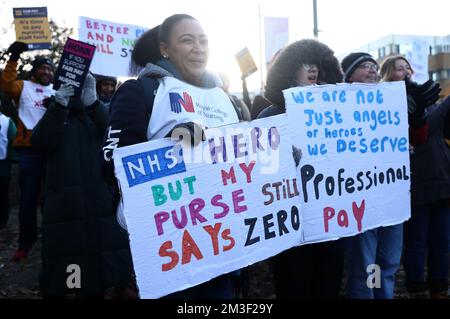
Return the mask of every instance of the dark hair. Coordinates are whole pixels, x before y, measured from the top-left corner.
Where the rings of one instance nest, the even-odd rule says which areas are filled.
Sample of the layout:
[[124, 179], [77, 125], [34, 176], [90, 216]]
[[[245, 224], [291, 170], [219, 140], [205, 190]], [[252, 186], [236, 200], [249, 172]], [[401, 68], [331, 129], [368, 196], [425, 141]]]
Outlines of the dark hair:
[[286, 47], [277, 57], [270, 68], [267, 76], [265, 97], [271, 102], [285, 109], [285, 103], [282, 91], [289, 88], [296, 86], [295, 81], [299, 68], [304, 64], [311, 64], [315, 65], [319, 68], [318, 83], [324, 83], [333, 84], [342, 82], [343, 75], [339, 63], [338, 59], [334, 56], [334, 52], [326, 45], [316, 40], [308, 39], [304, 39], [293, 43]]
[[165, 19], [163, 23], [143, 33], [135, 43], [131, 57], [130, 72], [133, 75], [137, 75], [140, 70], [148, 63], [155, 63], [162, 58], [160, 51], [160, 42], [168, 42], [171, 33], [175, 25], [181, 20], [188, 19], [197, 20], [188, 14], [175, 14]]
[[130, 73], [133, 75], [137, 75], [140, 69], [150, 62], [154, 63], [162, 58], [159, 48], [159, 34], [160, 24], [142, 34], [135, 43], [132, 53], [131, 57], [130, 68]]
[[195, 20], [197, 20], [195, 18], [187, 14], [175, 14], [165, 19], [163, 23], [161, 25], [159, 32], [159, 42], [165, 42], [167, 43], [169, 41], [170, 35], [175, 25], [182, 20], [186, 19]]

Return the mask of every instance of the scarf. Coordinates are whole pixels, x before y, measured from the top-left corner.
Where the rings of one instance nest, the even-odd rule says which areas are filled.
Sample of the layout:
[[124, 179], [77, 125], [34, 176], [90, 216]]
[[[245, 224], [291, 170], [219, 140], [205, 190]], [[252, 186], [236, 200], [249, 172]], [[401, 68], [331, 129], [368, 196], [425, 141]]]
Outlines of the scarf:
[[[184, 82], [187, 82], [181, 75], [180, 73], [173, 63], [168, 60], [163, 58], [157, 61], [156, 64], [157, 65], [161, 67], [170, 73], [176, 78]], [[211, 73], [207, 71], [205, 71], [201, 81], [201, 87], [206, 88], [213, 88], [221, 85], [220, 81], [217, 76], [215, 76]]]

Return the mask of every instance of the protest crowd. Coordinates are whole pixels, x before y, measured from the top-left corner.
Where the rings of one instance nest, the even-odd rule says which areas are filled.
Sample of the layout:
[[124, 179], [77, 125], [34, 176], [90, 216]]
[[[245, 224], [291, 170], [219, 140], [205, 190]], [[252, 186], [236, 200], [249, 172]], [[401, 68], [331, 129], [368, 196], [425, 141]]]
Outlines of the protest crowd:
[[[300, 245], [287, 245], [265, 258], [273, 277], [276, 299], [315, 298], [338, 299], [344, 295], [350, 299], [393, 299], [397, 272], [403, 264], [407, 296], [412, 299], [448, 299], [450, 213], [450, 97], [442, 96], [439, 84], [431, 79], [420, 85], [412, 80], [414, 71], [408, 59], [398, 54], [377, 62], [368, 52], [352, 52], [340, 61], [326, 44], [312, 39], [304, 39], [289, 44], [275, 54], [268, 69], [265, 90], [251, 101], [243, 75], [243, 100], [228, 92], [229, 81], [226, 74], [207, 69], [209, 54], [208, 37], [199, 21], [188, 14], [174, 14], [139, 36], [131, 52], [130, 68], [135, 76], [121, 84], [115, 75], [89, 72], [89, 65], [79, 72], [80, 78], [61, 79], [60, 68], [74, 68], [75, 63], [56, 66], [47, 56], [35, 56], [30, 73], [18, 75], [17, 69], [22, 53], [31, 50], [25, 42], [17, 41], [11, 44], [5, 54], [7, 62], [0, 76], [0, 92], [17, 108], [18, 116], [16, 120], [0, 112], [0, 231], [11, 224], [9, 198], [12, 165], [17, 165], [20, 194], [17, 247], [9, 262], [24, 263], [39, 240], [41, 245], [40, 296], [45, 299], [64, 299], [69, 297], [96, 299], [112, 298], [133, 299], [142, 297], [138, 279], [139, 256], [132, 248], [140, 243], [130, 241], [132, 227], [127, 216], [133, 212], [119, 180], [116, 153], [122, 148], [164, 139], [194, 149], [203, 143], [208, 145], [213, 164], [229, 157], [244, 158], [238, 134], [233, 137], [234, 151], [208, 137], [208, 129], [262, 120], [269, 123], [278, 116], [289, 113], [285, 90], [360, 84], [377, 86], [400, 81], [407, 107], [407, 138], [391, 148], [405, 151], [411, 165], [389, 170], [373, 169], [350, 177], [343, 172], [326, 177], [304, 162], [307, 151], [296, 144], [284, 145], [276, 130], [268, 130], [269, 148], [287, 147], [290, 154], [289, 165], [298, 170], [302, 180], [286, 180], [263, 188], [264, 195], [271, 196], [270, 204], [285, 198], [306, 202], [323, 197], [377, 189], [386, 177], [388, 185], [400, 181], [410, 183], [410, 218], [404, 221], [359, 230], [356, 234]], [[205, 205], [223, 209], [222, 215], [214, 216], [218, 221], [226, 215], [240, 216], [253, 206], [239, 190], [230, 194], [222, 184], [210, 180], [208, 200], [178, 201], [181, 218], [176, 211], [153, 212], [158, 235], [169, 233], [168, 229], [184, 229], [187, 224], [201, 224], [206, 221]], [[250, 269], [252, 261], [237, 270], [207, 274], [206, 279], [182, 286], [178, 290], [154, 295], [168, 299], [230, 299], [245, 298], [248, 291]], [[176, 253], [171, 240], [152, 253], [163, 258], [162, 275], [182, 266], [186, 268], [186, 276], [194, 278], [194, 261], [203, 259], [205, 252], [198, 248], [188, 231], [183, 236], [183, 253]], [[198, 180], [193, 177], [151, 189], [156, 206], [165, 204], [168, 196], [176, 202], [183, 192], [195, 193]], [[208, 234], [217, 238], [220, 228], [223, 247], [213, 240], [214, 255], [223, 255], [238, 242], [217, 224], [213, 227], [204, 226]], [[289, 213], [275, 213], [280, 236], [300, 227], [295, 220], [302, 213], [294, 206]], [[273, 236], [268, 230], [269, 219], [264, 217], [262, 231], [256, 219], [245, 219], [245, 225], [267, 239]], [[205, 120], [187, 92], [213, 106], [216, 113]], [[374, 286], [368, 285], [369, 265], [377, 265], [381, 274]], [[367, 156], [376, 156], [377, 148], [361, 140], [358, 151]], [[378, 122], [397, 125], [401, 118], [397, 113], [378, 116]], [[69, 265], [81, 268], [81, 278], [69, 285]], [[248, 234], [245, 246], [262, 244], [255, 232]], [[325, 114], [324, 121], [340, 123], [340, 109], [333, 116]], [[361, 136], [362, 131], [348, 129], [335, 134]], [[252, 163], [238, 167], [250, 179]], [[393, 142], [387, 139], [376, 147], [389, 149]], [[355, 217], [359, 209], [364, 209], [364, 202], [353, 205]], [[224, 204], [226, 196], [232, 196], [233, 205]], [[264, 148], [257, 143], [252, 145], [253, 151]], [[86, 60], [90, 48], [80, 53]], [[311, 111], [311, 122], [320, 120]], [[73, 53], [78, 43], [66, 48]], [[149, 155], [148, 172], [154, 163]], [[222, 180], [233, 179], [232, 172]], [[299, 120], [295, 126], [305, 125]]]

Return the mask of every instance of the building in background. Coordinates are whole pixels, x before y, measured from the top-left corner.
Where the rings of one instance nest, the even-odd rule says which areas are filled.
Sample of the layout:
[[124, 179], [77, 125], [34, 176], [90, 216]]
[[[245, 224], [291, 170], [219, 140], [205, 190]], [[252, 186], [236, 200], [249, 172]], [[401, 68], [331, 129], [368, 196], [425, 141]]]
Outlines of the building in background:
[[414, 80], [421, 83], [430, 78], [439, 82], [442, 88], [441, 96], [445, 96], [450, 95], [450, 35], [444, 36], [429, 36], [407, 35], [400, 35], [392, 34], [375, 41], [366, 44], [350, 52], [368, 52], [380, 63], [385, 58], [390, 55], [402, 54], [411, 62], [413, 67], [416, 72]]

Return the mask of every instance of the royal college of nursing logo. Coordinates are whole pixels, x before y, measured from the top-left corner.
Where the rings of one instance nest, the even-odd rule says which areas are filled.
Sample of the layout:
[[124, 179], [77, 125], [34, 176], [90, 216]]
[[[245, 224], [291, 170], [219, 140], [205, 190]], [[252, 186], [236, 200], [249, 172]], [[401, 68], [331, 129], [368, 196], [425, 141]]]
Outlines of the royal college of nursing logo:
[[183, 92], [183, 97], [181, 97], [179, 93], [169, 93], [171, 107], [171, 111], [178, 114], [182, 112], [182, 107], [183, 107], [185, 111], [191, 113], [195, 112], [193, 103], [192, 98], [187, 92]]

